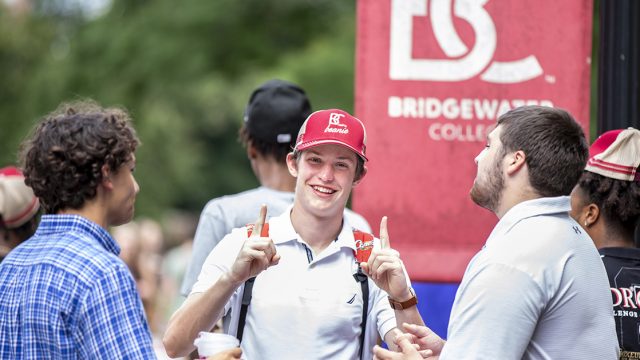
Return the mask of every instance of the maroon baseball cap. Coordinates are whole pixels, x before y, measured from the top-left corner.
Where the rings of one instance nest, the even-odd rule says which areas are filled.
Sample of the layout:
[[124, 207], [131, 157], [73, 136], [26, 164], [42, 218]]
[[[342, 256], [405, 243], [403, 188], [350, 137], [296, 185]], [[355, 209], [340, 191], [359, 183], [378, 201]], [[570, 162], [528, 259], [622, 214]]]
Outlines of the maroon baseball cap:
[[301, 151], [316, 146], [326, 144], [334, 144], [341, 145], [348, 148], [353, 151], [365, 161], [368, 160], [366, 156], [366, 131], [362, 122], [358, 119], [345, 111], [338, 109], [329, 109], [327, 110], [320, 110], [313, 113], [306, 119], [299, 132], [294, 150]]
[[40, 207], [38, 199], [34, 194], [31, 188], [24, 183], [24, 175], [15, 167], [11, 166], [0, 169], [0, 214], [5, 227], [10, 229], [17, 228], [24, 224], [32, 218], [36, 214]]
[[585, 170], [607, 177], [627, 181], [640, 181], [640, 174], [637, 169], [640, 165], [640, 131], [632, 128], [607, 131], [596, 139], [589, 149], [589, 158]]

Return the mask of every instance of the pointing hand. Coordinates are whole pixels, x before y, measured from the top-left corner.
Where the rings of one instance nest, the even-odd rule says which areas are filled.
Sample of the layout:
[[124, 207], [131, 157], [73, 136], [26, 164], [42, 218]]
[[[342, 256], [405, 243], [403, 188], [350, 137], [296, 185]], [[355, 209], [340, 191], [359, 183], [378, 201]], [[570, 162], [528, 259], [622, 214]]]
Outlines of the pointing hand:
[[238, 283], [242, 283], [250, 278], [255, 276], [269, 267], [275, 265], [279, 262], [280, 257], [273, 242], [268, 236], [268, 234], [262, 234], [266, 220], [267, 206], [262, 204], [258, 218], [256, 221], [251, 234], [245, 241], [230, 271], [230, 277]]
[[374, 248], [368, 262], [360, 264], [364, 271], [376, 284], [379, 287], [384, 290], [393, 298], [399, 301], [403, 301], [412, 297], [409, 288], [408, 281], [405, 275], [404, 268], [398, 252], [391, 247], [388, 233], [387, 222], [387, 217], [385, 216], [381, 219], [380, 230], [380, 237], [381, 249]]

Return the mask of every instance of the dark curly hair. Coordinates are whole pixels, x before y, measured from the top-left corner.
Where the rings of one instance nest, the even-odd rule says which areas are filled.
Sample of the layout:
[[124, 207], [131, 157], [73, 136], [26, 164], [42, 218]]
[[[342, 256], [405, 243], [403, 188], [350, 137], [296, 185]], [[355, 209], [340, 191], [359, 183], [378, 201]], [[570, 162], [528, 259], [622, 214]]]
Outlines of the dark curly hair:
[[26, 179], [25, 183], [32, 188], [35, 194], [39, 198], [46, 213], [54, 214], [64, 209], [81, 209], [86, 201], [95, 198], [98, 184], [103, 180], [102, 168], [105, 164], [113, 171], [117, 171], [121, 165], [129, 161], [139, 144], [139, 140], [130, 122], [130, 116], [125, 110], [117, 108], [103, 108], [93, 101], [81, 101], [63, 104], [54, 112], [44, 117], [36, 127], [31, 135], [21, 146], [20, 161]]
[[633, 181], [626, 181], [610, 178], [594, 173], [588, 171], [584, 171], [578, 183], [579, 186], [586, 198], [587, 202], [597, 205], [607, 224], [609, 230], [613, 231], [631, 238], [633, 237], [634, 230], [640, 220], [640, 183]]
[[503, 126], [503, 130], [500, 136], [504, 149], [508, 152], [522, 150], [526, 155], [526, 162], [529, 169], [529, 179], [533, 187], [540, 196], [549, 197], [568, 195], [578, 181], [586, 164], [588, 156], [588, 144], [582, 129], [570, 114], [562, 109], [534, 105], [518, 107], [499, 117], [497, 124]]

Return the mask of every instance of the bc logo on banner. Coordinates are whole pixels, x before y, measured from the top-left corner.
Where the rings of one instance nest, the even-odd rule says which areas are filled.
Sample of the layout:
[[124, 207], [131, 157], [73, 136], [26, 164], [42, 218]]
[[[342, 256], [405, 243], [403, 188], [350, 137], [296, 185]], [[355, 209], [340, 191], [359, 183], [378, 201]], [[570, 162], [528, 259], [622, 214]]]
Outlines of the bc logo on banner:
[[[427, 11], [427, 0], [392, 0], [391, 16], [390, 57], [389, 77], [394, 80], [451, 81], [463, 81], [478, 75], [486, 82], [502, 84], [514, 83], [526, 81], [542, 75], [543, 70], [535, 56], [531, 55], [519, 60], [507, 62], [492, 61], [497, 43], [496, 26], [484, 7], [488, 0], [429, 0], [429, 11]], [[430, 16], [432, 29], [438, 44], [444, 53], [450, 58], [464, 57], [457, 59], [412, 59], [412, 16]], [[460, 38], [453, 24], [453, 15], [467, 21], [471, 26], [475, 35], [475, 44], [470, 51]], [[452, 15], [452, 1], [454, 2]]]
[[358, 0], [358, 25], [357, 29], [355, 114], [365, 123], [369, 142], [367, 178], [354, 189], [353, 207], [375, 226], [383, 215], [392, 219], [394, 247], [403, 254], [403, 261], [413, 281], [459, 282], [469, 261], [483, 245], [497, 219], [493, 214], [480, 208], [470, 200], [469, 191], [478, 172], [474, 159], [486, 144], [486, 136], [495, 126], [501, 115], [514, 108], [529, 105], [558, 106], [571, 112], [588, 134], [591, 42], [592, 1], [576, 0], [540, 0], [534, 3], [518, 0]]

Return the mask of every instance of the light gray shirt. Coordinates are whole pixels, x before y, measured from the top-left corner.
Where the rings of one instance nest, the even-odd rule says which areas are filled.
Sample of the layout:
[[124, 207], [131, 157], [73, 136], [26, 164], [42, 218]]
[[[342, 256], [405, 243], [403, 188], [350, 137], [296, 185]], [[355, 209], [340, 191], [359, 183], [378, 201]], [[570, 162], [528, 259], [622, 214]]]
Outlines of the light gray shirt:
[[[209, 201], [202, 212], [194, 238], [193, 250], [181, 289], [181, 293], [186, 296], [190, 293], [192, 287], [196, 281], [206, 258], [212, 250], [221, 240], [224, 236], [228, 234], [235, 228], [241, 227], [256, 221], [262, 204], [267, 204], [267, 219], [279, 215], [293, 203], [294, 193], [275, 190], [262, 186], [257, 188], [242, 192], [237, 194], [220, 197]], [[369, 225], [363, 217], [345, 208], [345, 215], [351, 225], [357, 229], [367, 232], [372, 231]]]
[[593, 242], [580, 226], [568, 216], [570, 205], [568, 197], [533, 199], [516, 205], [506, 213], [493, 230], [484, 247], [469, 263], [454, 301], [448, 331], [448, 339], [439, 359], [617, 359], [619, 351], [612, 311], [612, 301], [606, 272]]

